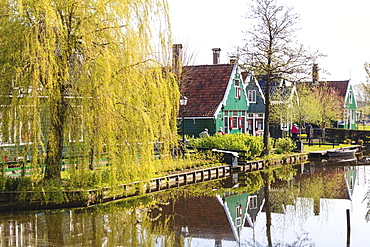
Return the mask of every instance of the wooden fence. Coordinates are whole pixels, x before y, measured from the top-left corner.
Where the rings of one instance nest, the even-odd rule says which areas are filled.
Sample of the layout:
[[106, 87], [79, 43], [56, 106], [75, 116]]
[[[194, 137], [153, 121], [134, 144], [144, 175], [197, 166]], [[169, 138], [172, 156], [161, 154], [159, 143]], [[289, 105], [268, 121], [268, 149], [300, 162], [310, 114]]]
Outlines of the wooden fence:
[[333, 128], [325, 128], [322, 133], [323, 137], [339, 141], [344, 142], [348, 139], [357, 144], [359, 140], [363, 140], [365, 144], [370, 144], [370, 131], [362, 130], [343, 129]]

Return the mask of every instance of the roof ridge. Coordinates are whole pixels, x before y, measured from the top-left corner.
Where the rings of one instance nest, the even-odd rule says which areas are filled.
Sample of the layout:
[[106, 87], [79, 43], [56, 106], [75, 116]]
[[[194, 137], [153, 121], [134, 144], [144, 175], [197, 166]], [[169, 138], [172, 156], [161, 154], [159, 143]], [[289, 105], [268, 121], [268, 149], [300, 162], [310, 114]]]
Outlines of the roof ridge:
[[212, 64], [196, 65], [185, 65], [182, 67], [196, 67], [209, 66], [213, 66], [211, 67], [218, 66], [228, 66], [226, 65], [230, 66], [234, 66], [234, 64], [226, 63], [224, 64]]

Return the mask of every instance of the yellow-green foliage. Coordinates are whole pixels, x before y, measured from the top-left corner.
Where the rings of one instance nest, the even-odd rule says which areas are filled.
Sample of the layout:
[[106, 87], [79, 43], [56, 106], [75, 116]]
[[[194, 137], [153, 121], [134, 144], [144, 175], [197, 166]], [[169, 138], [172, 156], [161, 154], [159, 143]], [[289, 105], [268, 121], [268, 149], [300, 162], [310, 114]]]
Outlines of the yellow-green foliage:
[[249, 134], [237, 133], [236, 134], [216, 135], [205, 138], [192, 139], [190, 142], [191, 145], [195, 147], [213, 148], [220, 149], [224, 149], [241, 150], [246, 151], [246, 158], [252, 158], [260, 155], [263, 149], [263, 140], [261, 136], [256, 137]]
[[243, 190], [249, 193], [254, 193], [260, 190], [264, 185], [264, 181], [261, 175], [261, 172], [257, 171], [258, 172], [253, 172], [247, 173], [243, 175], [242, 176], [240, 180], [244, 182], [243, 186], [239, 187], [242, 188], [243, 188]]
[[82, 180], [87, 173], [82, 171], [91, 168], [102, 158], [107, 158], [110, 166], [110, 180], [112, 184], [148, 178], [153, 172], [153, 143], [157, 141], [163, 143], [162, 152], [169, 153], [176, 141], [176, 117], [178, 109], [179, 92], [177, 83], [173, 74], [166, 70], [170, 36], [166, 0], [123, 1], [119, 0], [106, 1], [100, 0], [43, 0], [37, 1], [21, 0], [0, 0], [0, 52], [1, 130], [2, 137], [12, 143], [32, 142], [26, 153], [32, 158], [34, 168], [38, 167], [37, 158], [46, 157], [46, 178], [51, 179], [60, 179], [60, 163], [63, 156], [72, 158], [70, 163], [74, 168], [69, 179]]
[[198, 152], [193, 154], [189, 154], [184, 157], [180, 159], [158, 159], [154, 161], [155, 167], [155, 176], [162, 175], [167, 175], [170, 173], [187, 170], [188, 169], [200, 169], [212, 167], [217, 166], [220, 157], [210, 152]]
[[279, 149], [279, 153], [281, 150], [281, 153], [287, 153], [292, 151], [295, 147], [295, 145], [291, 138], [279, 138], [275, 140], [274, 148], [275, 146], [277, 152]]

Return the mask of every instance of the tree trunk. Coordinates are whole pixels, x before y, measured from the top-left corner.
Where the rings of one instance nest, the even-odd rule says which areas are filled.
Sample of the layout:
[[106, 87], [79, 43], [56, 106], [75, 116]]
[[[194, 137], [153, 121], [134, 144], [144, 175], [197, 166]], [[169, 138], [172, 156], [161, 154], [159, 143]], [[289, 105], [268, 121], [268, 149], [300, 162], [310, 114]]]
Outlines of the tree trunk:
[[264, 180], [264, 188], [265, 204], [266, 222], [266, 234], [268, 245], [270, 247], [272, 247], [271, 228], [272, 221], [271, 214], [271, 210], [270, 191], [270, 187], [269, 174], [264, 172], [262, 172], [262, 176]]
[[264, 130], [263, 139], [264, 149], [262, 152], [261, 156], [265, 156], [269, 154], [269, 139], [270, 133], [269, 129], [270, 121], [270, 85], [271, 77], [269, 73], [267, 79], [266, 83], [265, 100], [265, 113]]
[[51, 99], [50, 116], [50, 125], [48, 142], [47, 147], [46, 167], [45, 172], [45, 176], [44, 178], [48, 180], [53, 179], [61, 179], [61, 164], [63, 156], [64, 131], [64, 127], [66, 111], [66, 102], [64, 97], [60, 95], [59, 99]]

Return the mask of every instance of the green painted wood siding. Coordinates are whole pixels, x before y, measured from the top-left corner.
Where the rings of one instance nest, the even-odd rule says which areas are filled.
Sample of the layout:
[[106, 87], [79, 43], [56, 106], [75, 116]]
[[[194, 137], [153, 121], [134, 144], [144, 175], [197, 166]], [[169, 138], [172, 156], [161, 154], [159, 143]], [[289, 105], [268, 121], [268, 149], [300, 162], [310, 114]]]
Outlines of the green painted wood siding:
[[357, 115], [357, 108], [355, 96], [352, 85], [351, 84], [347, 93], [345, 104], [344, 113], [344, 128], [349, 129], [356, 129]]

